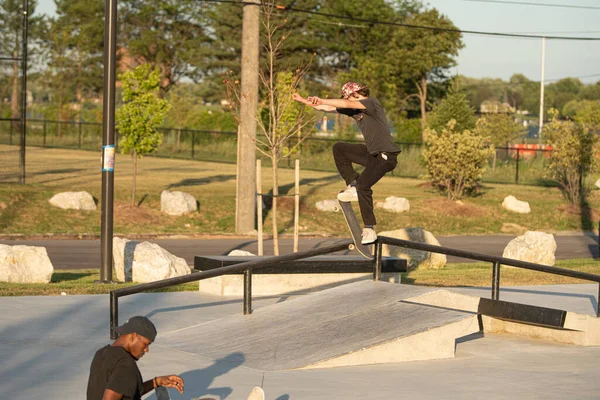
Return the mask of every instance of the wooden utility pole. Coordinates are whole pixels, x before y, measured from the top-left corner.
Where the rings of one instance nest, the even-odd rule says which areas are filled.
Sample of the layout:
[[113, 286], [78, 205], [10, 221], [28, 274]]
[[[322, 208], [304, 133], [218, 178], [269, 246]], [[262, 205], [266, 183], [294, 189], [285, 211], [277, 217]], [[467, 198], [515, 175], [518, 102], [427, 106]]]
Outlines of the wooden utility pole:
[[256, 157], [255, 143], [257, 124], [258, 87], [259, 83], [259, 22], [260, 0], [246, 0], [243, 6], [243, 11], [241, 76], [240, 121], [238, 132], [237, 174], [236, 207], [236, 233], [247, 233], [255, 229], [255, 206], [256, 202], [255, 195], [255, 165]]

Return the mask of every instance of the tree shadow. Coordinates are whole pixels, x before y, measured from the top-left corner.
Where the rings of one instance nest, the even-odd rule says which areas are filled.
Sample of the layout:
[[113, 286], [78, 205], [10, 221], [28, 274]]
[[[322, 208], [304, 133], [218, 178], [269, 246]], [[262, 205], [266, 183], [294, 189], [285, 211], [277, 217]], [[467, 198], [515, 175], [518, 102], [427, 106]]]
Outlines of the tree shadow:
[[53, 272], [51, 279], [51, 283], [57, 283], [73, 281], [79, 280], [83, 278], [89, 277], [95, 274], [95, 271], [85, 272], [64, 272]]
[[[313, 195], [318, 188], [325, 186], [334, 181], [338, 180], [343, 182], [338, 173], [320, 178], [311, 178], [301, 179], [299, 183], [300, 186], [311, 184], [316, 184], [310, 187], [306, 193], [300, 195], [300, 209], [305, 203], [306, 197]], [[264, 224], [272, 209], [273, 189], [270, 189], [269, 192], [263, 195], [263, 222]], [[293, 197], [293, 194], [290, 194], [290, 191], [295, 188], [295, 183], [288, 184], [279, 186], [279, 197]], [[293, 221], [278, 231], [282, 232], [286, 229], [290, 228]]]
[[218, 182], [225, 182], [233, 179], [237, 179], [235, 175], [216, 175], [211, 177], [201, 178], [192, 178], [184, 179], [176, 183], [173, 183], [168, 186], [167, 185], [167, 189], [178, 187], [185, 187], [206, 185], [211, 183]]

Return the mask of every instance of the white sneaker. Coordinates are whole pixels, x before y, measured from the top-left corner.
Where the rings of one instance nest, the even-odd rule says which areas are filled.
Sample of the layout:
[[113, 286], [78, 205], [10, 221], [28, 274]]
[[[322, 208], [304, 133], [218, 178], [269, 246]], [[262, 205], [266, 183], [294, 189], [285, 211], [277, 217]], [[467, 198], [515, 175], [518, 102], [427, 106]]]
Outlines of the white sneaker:
[[364, 244], [369, 244], [374, 243], [377, 239], [377, 235], [374, 229], [370, 228], [364, 228], [361, 235], [362, 238], [361, 243]]
[[346, 202], [357, 201], [358, 201], [358, 197], [357, 193], [356, 188], [355, 186], [349, 186], [348, 188], [343, 191], [339, 192], [337, 196], [338, 200]]

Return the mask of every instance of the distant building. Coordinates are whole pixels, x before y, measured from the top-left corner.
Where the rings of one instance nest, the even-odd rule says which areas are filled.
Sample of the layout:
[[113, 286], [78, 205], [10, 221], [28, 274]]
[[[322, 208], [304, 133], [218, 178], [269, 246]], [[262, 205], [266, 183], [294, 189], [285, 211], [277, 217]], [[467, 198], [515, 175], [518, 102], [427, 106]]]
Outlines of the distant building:
[[504, 103], [494, 100], [486, 100], [481, 103], [480, 107], [480, 111], [482, 114], [489, 113], [516, 113], [516, 108], [505, 102]]

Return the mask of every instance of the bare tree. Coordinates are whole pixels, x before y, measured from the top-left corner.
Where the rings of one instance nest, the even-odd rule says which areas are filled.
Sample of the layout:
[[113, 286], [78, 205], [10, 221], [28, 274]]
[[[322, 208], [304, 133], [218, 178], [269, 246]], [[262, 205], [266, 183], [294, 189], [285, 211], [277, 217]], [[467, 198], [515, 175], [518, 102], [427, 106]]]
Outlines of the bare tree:
[[[285, 42], [291, 32], [283, 30], [287, 21], [279, 19], [276, 14], [276, 5], [265, 1], [261, 6], [262, 39], [264, 51], [260, 74], [262, 101], [259, 102], [256, 117], [259, 133], [254, 141], [256, 149], [262, 154], [271, 160], [273, 178], [272, 227], [274, 256], [279, 254], [277, 214], [277, 203], [279, 194], [278, 181], [278, 162], [284, 157], [297, 152], [302, 141], [308, 136], [316, 121], [315, 113], [300, 106], [293, 101], [292, 96], [297, 90], [311, 62], [293, 69], [280, 66], [277, 61], [280, 57]], [[239, 81], [229, 77], [224, 80], [231, 103], [230, 108], [236, 112], [241, 97]]]

